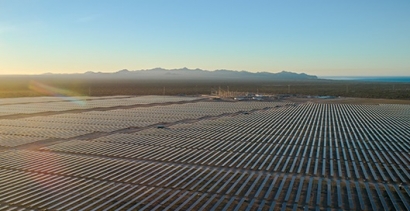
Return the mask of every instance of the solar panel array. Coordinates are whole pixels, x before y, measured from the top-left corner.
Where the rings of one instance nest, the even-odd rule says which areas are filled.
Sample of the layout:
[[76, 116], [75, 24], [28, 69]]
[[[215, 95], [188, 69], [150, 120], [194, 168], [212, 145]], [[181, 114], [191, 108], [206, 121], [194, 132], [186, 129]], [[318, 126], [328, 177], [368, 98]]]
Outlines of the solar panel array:
[[[171, 123], [188, 119], [194, 119], [201, 118], [205, 116], [214, 116], [221, 115], [225, 113], [233, 113], [248, 109], [249, 105], [242, 102], [235, 103], [231, 102], [223, 102], [219, 103], [213, 107], [214, 104], [209, 102], [198, 102], [196, 103], [176, 104], [125, 109], [116, 109], [115, 106], [112, 110], [102, 111], [91, 111], [76, 113], [65, 113], [53, 115], [38, 116], [16, 119], [0, 119], [0, 137], [7, 137], [7, 141], [0, 142], [0, 146], [15, 146], [32, 142], [54, 138], [64, 139], [77, 137], [96, 132], [111, 132], [123, 129], [132, 128], [145, 127], [159, 123]], [[270, 103], [257, 102], [253, 104], [252, 108], [262, 109], [273, 105]], [[18, 140], [20, 141], [11, 141], [8, 139]], [[189, 101], [196, 98], [188, 98]]]
[[103, 96], [99, 97], [83, 96], [79, 96], [63, 97], [65, 96], [59, 97], [48, 96], [38, 97], [30, 97], [10, 98], [1, 98], [0, 101], [0, 105], [20, 104], [37, 103], [61, 102], [63, 101], [84, 100], [88, 100], [109, 99], [116, 99], [127, 98], [131, 96], [122, 95], [124, 96], [116, 95], [118, 96]]
[[[190, 103], [101, 111], [89, 111], [81, 113], [66, 113], [0, 121], [1, 131], [8, 131], [10, 126], [26, 128], [27, 133], [13, 133], [1, 132], [0, 143], [4, 148], [0, 153], [0, 210], [26, 209], [91, 210], [388, 210], [410, 210], [410, 105], [355, 105], [303, 103], [298, 105], [281, 102], [195, 102]], [[67, 127], [66, 131], [84, 131], [86, 136], [75, 134], [68, 138], [62, 133], [52, 142], [46, 143], [36, 148], [24, 148], [26, 142], [17, 143], [18, 137], [33, 137], [33, 144], [38, 141], [29, 128], [37, 128], [45, 134]], [[155, 127], [159, 123], [168, 125], [163, 130]]]
[[37, 100], [36, 98], [22, 98], [0, 99], [0, 116], [20, 114], [28, 114], [53, 111], [53, 112], [80, 109], [103, 108], [119, 106], [126, 106], [142, 104], [163, 103], [169, 102], [188, 101], [199, 99], [195, 97], [183, 97], [185, 98], [170, 96], [140, 96], [136, 97], [128, 96], [116, 96], [112, 97], [65, 97], [61, 98], [53, 97], [41, 97]]

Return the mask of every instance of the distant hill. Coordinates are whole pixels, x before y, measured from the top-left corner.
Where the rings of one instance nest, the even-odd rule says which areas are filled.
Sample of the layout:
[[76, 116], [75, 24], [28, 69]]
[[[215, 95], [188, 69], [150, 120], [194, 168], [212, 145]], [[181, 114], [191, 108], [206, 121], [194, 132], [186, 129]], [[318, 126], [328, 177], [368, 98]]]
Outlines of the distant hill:
[[[114, 73], [88, 72], [81, 74], [68, 74], [74, 77], [74, 75], [89, 78], [89, 77], [98, 78], [133, 79], [143, 79], [148, 80], [152, 79], [159, 80], [157, 79], [166, 80], [222, 80], [269, 80], [316, 80], [319, 78], [317, 76], [309, 75], [302, 73], [296, 73], [284, 71], [278, 73], [260, 72], [254, 73], [246, 71], [220, 70], [211, 71], [198, 69], [191, 69], [185, 68], [177, 69], [173, 69], [153, 68], [155, 69], [141, 70], [128, 70], [126, 69], [120, 70]], [[65, 75], [63, 74], [57, 74], [60, 75]]]

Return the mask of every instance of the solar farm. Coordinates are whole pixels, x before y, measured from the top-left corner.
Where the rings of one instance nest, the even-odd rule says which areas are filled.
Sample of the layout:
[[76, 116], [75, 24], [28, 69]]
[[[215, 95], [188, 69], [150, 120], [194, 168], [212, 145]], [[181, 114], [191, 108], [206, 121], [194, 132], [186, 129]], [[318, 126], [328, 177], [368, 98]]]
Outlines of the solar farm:
[[12, 98], [0, 99], [0, 210], [234, 210], [410, 210], [410, 105], [386, 104], [329, 104], [309, 102], [294, 103], [289, 101], [218, 101], [197, 97], [175, 96], [109, 96], [76, 98], [40, 97]]

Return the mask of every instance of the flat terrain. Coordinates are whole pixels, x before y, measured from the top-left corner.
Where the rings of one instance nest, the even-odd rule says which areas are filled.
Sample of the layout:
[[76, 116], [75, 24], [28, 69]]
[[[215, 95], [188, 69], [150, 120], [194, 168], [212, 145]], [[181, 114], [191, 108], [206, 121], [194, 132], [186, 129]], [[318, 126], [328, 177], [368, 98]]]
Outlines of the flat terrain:
[[326, 80], [303, 80], [299, 81], [273, 80], [239, 80], [235, 79], [229, 80], [154, 80], [122, 79], [111, 78], [107, 79], [95, 78], [76, 76], [53, 76], [42, 75], [38, 76], [0, 76], [0, 98], [46, 96], [52, 95], [65, 96], [102, 96], [127, 95], [199, 95], [215, 93], [220, 90], [225, 93], [229, 91], [240, 94], [253, 93], [304, 95], [318, 96], [316, 95], [341, 97], [360, 98], [393, 99], [410, 100], [410, 83], [406, 82], [397, 83], [391, 82], [370, 82], [348, 81]]
[[328, 100], [291, 98], [277, 101], [214, 101], [198, 97], [156, 96], [120, 96], [67, 98], [49, 97], [0, 98], [0, 210], [392, 210], [410, 210], [410, 105], [375, 100], [362, 102], [358, 99], [338, 99]]

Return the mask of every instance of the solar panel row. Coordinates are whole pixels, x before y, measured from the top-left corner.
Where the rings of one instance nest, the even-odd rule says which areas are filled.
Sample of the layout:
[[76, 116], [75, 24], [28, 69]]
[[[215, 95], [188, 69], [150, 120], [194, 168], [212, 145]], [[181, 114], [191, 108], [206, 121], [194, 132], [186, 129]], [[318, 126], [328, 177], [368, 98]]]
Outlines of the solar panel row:
[[17, 98], [2, 98], [0, 102], [0, 109], [3, 115], [24, 114], [28, 114], [44, 112], [55, 111], [64, 111], [78, 109], [105, 108], [119, 106], [126, 106], [142, 104], [165, 103], [171, 102], [188, 101], [199, 99], [194, 97], [185, 97], [163, 96], [162, 97], [154, 96], [125, 97], [121, 96], [122, 97], [114, 97], [110, 98], [104, 97], [95, 97], [91, 98], [87, 97], [71, 97], [63, 98], [53, 97], [55, 98], [47, 97], [43, 98], [46, 102], [41, 100], [28, 99], [16, 100]]

